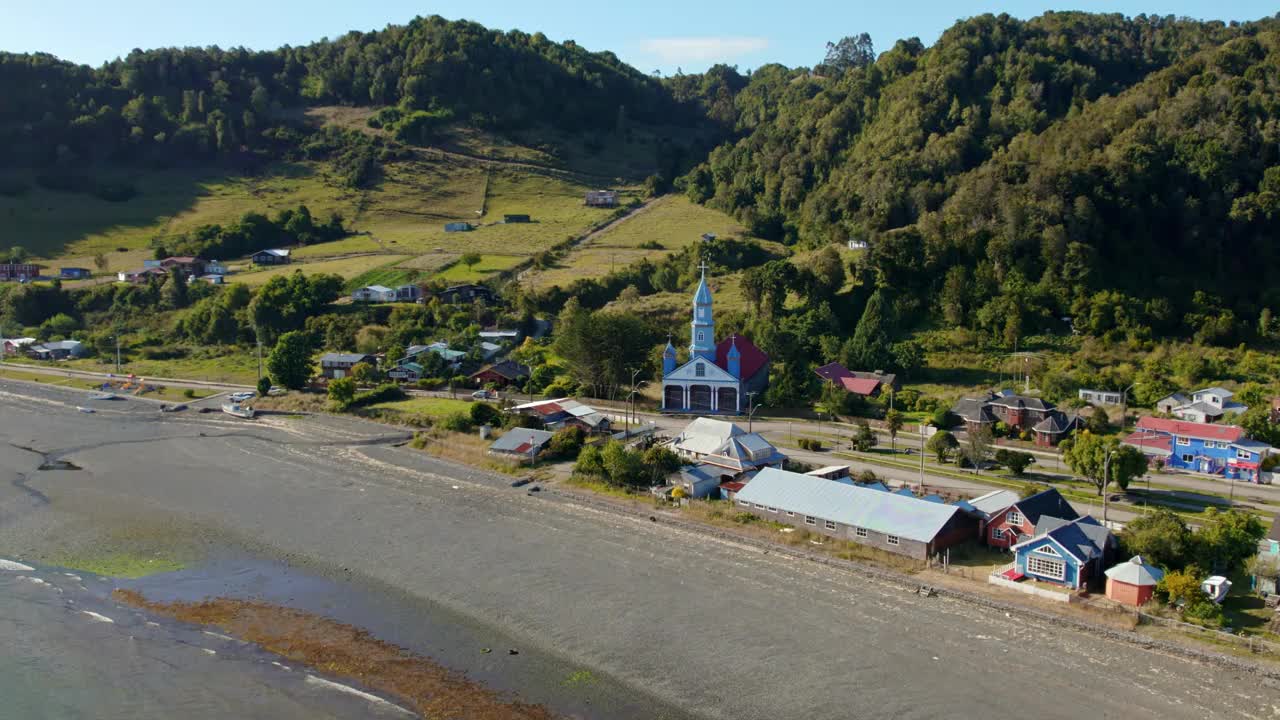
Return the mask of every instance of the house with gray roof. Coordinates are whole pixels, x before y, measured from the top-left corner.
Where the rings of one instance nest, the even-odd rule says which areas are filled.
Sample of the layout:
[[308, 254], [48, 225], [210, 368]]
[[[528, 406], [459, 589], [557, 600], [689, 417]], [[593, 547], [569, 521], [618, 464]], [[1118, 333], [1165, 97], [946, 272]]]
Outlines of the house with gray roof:
[[71, 340], [64, 340], [36, 345], [28, 345], [28, 351], [33, 357], [43, 360], [57, 360], [82, 357], [87, 354], [88, 350], [81, 341]]
[[375, 356], [369, 354], [353, 353], [326, 353], [320, 357], [321, 372], [322, 376], [328, 379], [338, 379], [348, 376], [355, 365], [363, 363], [376, 367], [377, 361]]
[[746, 432], [734, 423], [710, 418], [697, 418], [670, 442], [671, 449], [683, 458], [693, 462], [707, 464], [721, 468], [722, 479], [733, 479], [742, 473], [769, 467], [782, 468], [787, 457], [759, 434]]
[[488, 449], [488, 454], [522, 462], [533, 461], [545, 448], [554, 434], [544, 430], [517, 428], [513, 428], [495, 441]]
[[978, 521], [956, 506], [919, 499], [909, 495], [885, 492], [773, 468], [764, 468], [736, 494], [734, 500], [738, 509], [764, 519], [790, 525], [813, 533], [872, 547], [921, 560], [976, 536]]
[[397, 299], [397, 292], [395, 289], [380, 285], [372, 285], [359, 288], [352, 292], [352, 300], [356, 302], [395, 302]]

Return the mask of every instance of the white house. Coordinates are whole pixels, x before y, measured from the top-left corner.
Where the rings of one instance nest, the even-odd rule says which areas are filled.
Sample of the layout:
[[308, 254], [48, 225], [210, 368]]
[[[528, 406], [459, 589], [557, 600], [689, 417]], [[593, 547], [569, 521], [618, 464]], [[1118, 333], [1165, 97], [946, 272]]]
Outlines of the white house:
[[697, 418], [670, 442], [671, 449], [685, 459], [720, 468], [721, 475], [732, 477], [742, 473], [766, 467], [783, 468], [786, 457], [759, 434], [746, 432], [733, 423], [709, 418]]
[[[1182, 420], [1200, 423], [1214, 422], [1229, 414], [1240, 414], [1248, 410], [1246, 406], [1232, 400], [1234, 392], [1218, 387], [1211, 387], [1193, 392], [1190, 398], [1180, 393], [1176, 393], [1163, 399], [1157, 403], [1157, 409], [1169, 413]], [[1179, 398], [1182, 402], [1178, 403]]]
[[394, 289], [379, 285], [361, 287], [352, 293], [352, 300], [358, 302], [395, 302], [397, 298], [397, 291]]
[[1124, 401], [1122, 393], [1118, 391], [1111, 391], [1081, 388], [1078, 392], [1078, 397], [1091, 405], [1097, 406], [1110, 405], [1122, 405]]

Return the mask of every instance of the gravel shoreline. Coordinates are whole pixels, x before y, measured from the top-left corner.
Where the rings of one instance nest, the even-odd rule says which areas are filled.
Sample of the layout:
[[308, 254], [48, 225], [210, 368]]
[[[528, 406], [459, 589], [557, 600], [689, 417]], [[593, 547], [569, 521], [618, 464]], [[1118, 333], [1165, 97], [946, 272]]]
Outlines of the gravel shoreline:
[[[378, 428], [339, 418], [268, 418], [250, 425], [208, 416], [158, 418], [159, 412], [79, 415], [56, 390], [0, 382], [0, 473], [0, 554], [20, 560], [57, 544], [150, 542], [194, 554], [228, 542], [361, 583], [383, 584], [499, 630], [517, 642], [621, 685], [614, 702], [651, 702], [649, 717], [769, 718], [788, 717], [949, 717], [1028, 710], [1027, 692], [1062, 699], [1034, 706], [1039, 718], [1077, 718], [1083, 714], [1198, 718], [1271, 714], [1280, 704], [1275, 682], [1233, 666], [1209, 666], [1162, 647], [1147, 648], [1081, 632], [1058, 619], [1018, 614], [943, 595], [924, 599], [883, 578], [851, 573], [700, 530], [659, 523], [545, 493], [540, 498], [509, 487], [510, 479], [445, 463], [411, 450], [369, 443]], [[82, 471], [31, 471], [35, 457], [12, 446], [47, 451], [63, 448]], [[592, 704], [582, 717], [621, 717]], [[45, 505], [13, 481], [22, 475], [22, 485], [47, 497]], [[565, 689], [563, 677], [545, 683]], [[22, 407], [39, 409], [18, 419]]]

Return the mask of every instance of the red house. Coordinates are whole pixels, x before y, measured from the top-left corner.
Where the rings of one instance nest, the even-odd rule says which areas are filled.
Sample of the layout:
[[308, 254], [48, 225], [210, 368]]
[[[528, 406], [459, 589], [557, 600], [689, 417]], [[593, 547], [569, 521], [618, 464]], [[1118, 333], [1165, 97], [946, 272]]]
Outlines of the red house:
[[1065, 521], [1073, 521], [1080, 517], [1073, 507], [1053, 487], [1026, 498], [1019, 500], [1004, 510], [992, 513], [984, 534], [984, 540], [989, 546], [1006, 549], [1037, 536], [1037, 527], [1044, 518], [1054, 518]]
[[517, 384], [529, 377], [530, 369], [526, 366], [511, 360], [505, 360], [499, 363], [485, 367], [470, 375], [470, 379], [479, 384], [494, 383], [501, 386]]

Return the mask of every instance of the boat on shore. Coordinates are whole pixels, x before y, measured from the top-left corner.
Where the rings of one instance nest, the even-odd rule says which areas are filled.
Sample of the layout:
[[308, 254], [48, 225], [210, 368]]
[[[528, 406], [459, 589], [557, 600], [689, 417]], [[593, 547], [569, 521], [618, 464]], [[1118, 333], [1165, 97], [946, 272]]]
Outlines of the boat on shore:
[[237, 403], [225, 403], [220, 407], [224, 413], [243, 419], [252, 419], [256, 416], [253, 407], [243, 406]]

